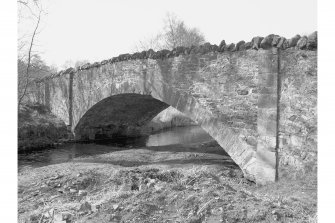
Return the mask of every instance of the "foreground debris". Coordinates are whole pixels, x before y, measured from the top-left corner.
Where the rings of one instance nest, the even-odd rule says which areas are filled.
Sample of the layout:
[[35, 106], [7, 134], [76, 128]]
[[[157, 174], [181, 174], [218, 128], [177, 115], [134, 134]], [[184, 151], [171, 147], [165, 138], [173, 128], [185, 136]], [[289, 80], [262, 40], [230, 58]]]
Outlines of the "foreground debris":
[[[244, 179], [240, 169], [233, 165], [223, 165], [209, 162], [209, 157], [224, 158], [217, 154], [193, 153], [175, 153], [146, 151], [154, 161], [150, 164], [140, 165], [138, 160], [137, 165], [120, 166], [106, 162], [100, 163], [102, 157], [95, 157], [95, 164], [90, 157], [89, 162], [84, 159], [76, 162], [59, 164], [19, 172], [19, 222], [143, 222], [285, 222], [316, 222], [317, 194], [316, 175], [312, 173], [304, 176], [305, 179], [288, 179], [268, 186], [260, 187], [251, 182]], [[131, 160], [135, 150], [128, 150], [116, 155], [120, 161], [122, 157]], [[172, 156], [169, 162], [155, 162], [166, 155]], [[178, 164], [172, 161], [183, 156], [184, 164]], [[103, 160], [108, 160], [116, 158], [109, 154], [104, 154]], [[137, 151], [136, 155], [142, 157], [145, 151]]]

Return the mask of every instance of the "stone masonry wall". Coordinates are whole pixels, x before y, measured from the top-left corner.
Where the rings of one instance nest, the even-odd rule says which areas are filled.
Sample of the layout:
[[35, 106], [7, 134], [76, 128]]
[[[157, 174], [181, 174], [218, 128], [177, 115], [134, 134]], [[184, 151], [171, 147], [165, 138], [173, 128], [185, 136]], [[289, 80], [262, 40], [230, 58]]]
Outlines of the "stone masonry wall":
[[317, 54], [315, 51], [293, 50], [282, 51], [281, 62], [281, 81], [280, 120], [280, 167], [283, 168], [290, 166], [297, 170], [313, 168], [317, 165]]
[[69, 126], [69, 82], [70, 74], [66, 74], [52, 79], [48, 81], [48, 85], [47, 87], [49, 91], [49, 98], [50, 96], [49, 104], [51, 112], [57, 116], [58, 117], [62, 118], [64, 122]]
[[[149, 95], [177, 109], [202, 126], [230, 155], [243, 171], [246, 177], [259, 183], [264, 183], [275, 180], [275, 167], [278, 163], [278, 149], [281, 157], [280, 164], [299, 163], [285, 154], [293, 154], [305, 147], [312, 151], [316, 151], [316, 77], [316, 63], [317, 31], [308, 36], [297, 35], [289, 39], [272, 34], [265, 37], [255, 37], [249, 42], [241, 41], [236, 44], [226, 44], [224, 39], [219, 46], [208, 43], [198, 47], [177, 47], [171, 51], [165, 50], [156, 52], [151, 50], [130, 54], [123, 54], [108, 60], [91, 64], [86, 64], [76, 70], [72, 68], [62, 71], [47, 78], [37, 81], [46, 83], [45, 103], [49, 103], [54, 113], [58, 116], [68, 120], [73, 130], [85, 114], [95, 108], [95, 104], [109, 97], [126, 93], [133, 93], [141, 95]], [[73, 84], [69, 78], [73, 76]]]

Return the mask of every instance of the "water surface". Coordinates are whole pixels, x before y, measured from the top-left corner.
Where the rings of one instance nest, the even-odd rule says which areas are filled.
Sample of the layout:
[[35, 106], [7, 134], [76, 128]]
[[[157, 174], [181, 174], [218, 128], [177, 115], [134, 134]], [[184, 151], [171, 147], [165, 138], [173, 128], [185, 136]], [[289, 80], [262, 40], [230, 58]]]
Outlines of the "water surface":
[[18, 154], [18, 162], [19, 172], [22, 168], [29, 167], [39, 167], [54, 164], [66, 162], [78, 157], [96, 155], [121, 150], [137, 148], [142, 147], [161, 146], [179, 144], [201, 143], [212, 139], [210, 135], [204, 131], [200, 126], [188, 126], [186, 127], [177, 127], [165, 130], [145, 137], [131, 138], [119, 138], [112, 140], [89, 143], [73, 143], [61, 145], [54, 148], [47, 148], [44, 150]]

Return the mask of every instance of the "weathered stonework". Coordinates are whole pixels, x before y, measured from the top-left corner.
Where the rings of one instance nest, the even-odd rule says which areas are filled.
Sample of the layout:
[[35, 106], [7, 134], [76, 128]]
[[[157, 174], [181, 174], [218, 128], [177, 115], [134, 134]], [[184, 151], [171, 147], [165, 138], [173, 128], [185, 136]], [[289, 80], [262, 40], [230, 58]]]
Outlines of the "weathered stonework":
[[[281, 103], [281, 93], [287, 91], [282, 85], [287, 80], [286, 76], [296, 69], [301, 70], [301, 64], [294, 61], [290, 52], [306, 52], [296, 49], [282, 50], [288, 47], [295, 47], [301, 36], [297, 36], [288, 41], [284, 38], [274, 35], [270, 35], [266, 38], [258, 37], [246, 44], [242, 40], [236, 45], [226, 45], [224, 41], [218, 46], [207, 43], [200, 47], [190, 48], [179, 47], [171, 51], [166, 50], [155, 52], [151, 50], [133, 54], [125, 54], [97, 63], [84, 65], [77, 70], [69, 69], [40, 81], [38, 88], [39, 96], [34, 96], [35, 100], [50, 105], [52, 112], [66, 121], [72, 128], [77, 138], [84, 138], [93, 139], [98, 136], [113, 136], [113, 134], [138, 134], [140, 127], [146, 124], [158, 113], [170, 105], [185, 114], [197, 123], [212, 136], [242, 169], [246, 177], [261, 184], [275, 181], [278, 162], [278, 150], [283, 151], [279, 146], [280, 139], [279, 133], [284, 127], [279, 118], [286, 119], [289, 112], [283, 109], [287, 102], [285, 94]], [[315, 56], [316, 51], [308, 51], [308, 55]], [[303, 97], [303, 93], [297, 90], [299, 97]], [[316, 61], [308, 61], [312, 66]], [[280, 115], [283, 110], [285, 114]], [[272, 47], [276, 45], [281, 47]]]
[[280, 107], [280, 130], [279, 134], [280, 138], [280, 167], [291, 166], [298, 170], [315, 168], [317, 163], [317, 55], [315, 51], [297, 50], [287, 50], [282, 52], [281, 63], [281, 77], [282, 81]]

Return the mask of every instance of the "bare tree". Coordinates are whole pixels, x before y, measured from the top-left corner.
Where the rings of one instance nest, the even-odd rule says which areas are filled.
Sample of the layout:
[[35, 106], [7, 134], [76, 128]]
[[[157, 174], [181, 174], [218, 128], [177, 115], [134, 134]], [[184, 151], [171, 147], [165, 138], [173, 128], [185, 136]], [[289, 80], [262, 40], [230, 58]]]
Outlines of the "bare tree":
[[79, 60], [75, 62], [74, 62], [71, 60], [67, 60], [67, 62], [66, 60], [62, 66], [61, 65], [62, 69], [66, 70], [66, 69], [71, 67], [76, 68], [77, 68], [85, 64], [89, 63], [89, 61], [87, 60]]
[[[18, 77], [18, 106], [20, 106], [25, 96], [26, 96], [27, 90], [31, 81], [31, 75], [32, 59], [35, 55], [33, 50], [40, 25], [42, 16], [46, 13], [43, 10], [41, 2], [37, 0], [18, 0], [19, 16], [18, 21], [20, 23], [28, 18], [32, 20], [34, 27], [30, 38], [26, 41], [27, 34], [20, 36], [18, 40], [18, 56], [19, 54], [18, 63], [19, 70]], [[22, 13], [23, 9], [26, 9], [27, 13]], [[24, 67], [23, 64], [27, 64]], [[26, 17], [27, 14], [30, 15]], [[25, 69], [22, 69], [23, 66]]]
[[144, 40], [139, 41], [136, 45], [135, 47], [135, 51], [140, 51], [152, 49], [156, 50], [160, 50], [164, 49], [164, 38], [163, 34], [157, 34], [157, 35], [151, 38]]
[[196, 28], [191, 28], [185, 25], [185, 23], [179, 19], [174, 14], [168, 13], [165, 18], [164, 23], [163, 31], [158, 34], [152, 38], [144, 41], [140, 41], [136, 46], [136, 50], [139, 51], [151, 49], [158, 50], [167, 49], [171, 50], [179, 46], [189, 47], [192, 46], [197, 46], [202, 44], [205, 42], [205, 38], [203, 34]]
[[201, 44], [205, 42], [205, 39], [203, 35], [198, 29], [194, 28], [190, 28], [186, 26], [184, 22], [180, 20], [173, 14], [167, 14], [164, 30], [165, 30], [164, 37], [165, 35], [165, 47], [169, 49], [172, 49], [179, 46], [189, 47], [193, 45], [196, 46]]

